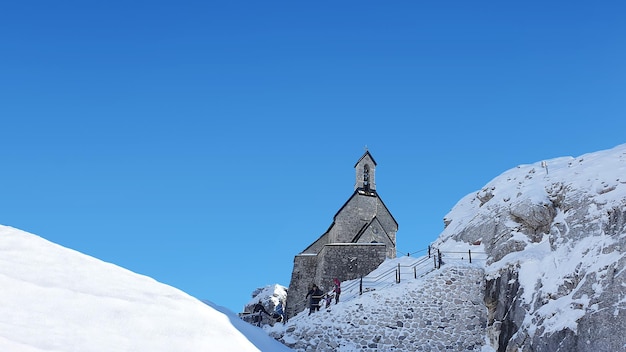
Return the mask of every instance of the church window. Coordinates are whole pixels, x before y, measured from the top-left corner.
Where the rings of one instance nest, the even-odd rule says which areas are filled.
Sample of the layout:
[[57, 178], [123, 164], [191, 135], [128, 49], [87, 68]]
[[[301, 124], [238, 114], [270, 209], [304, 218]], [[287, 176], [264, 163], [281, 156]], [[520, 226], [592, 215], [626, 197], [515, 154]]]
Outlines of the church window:
[[366, 164], [364, 167], [363, 176], [363, 180], [364, 188], [367, 190], [369, 190], [369, 176], [370, 178], [369, 171], [369, 165]]

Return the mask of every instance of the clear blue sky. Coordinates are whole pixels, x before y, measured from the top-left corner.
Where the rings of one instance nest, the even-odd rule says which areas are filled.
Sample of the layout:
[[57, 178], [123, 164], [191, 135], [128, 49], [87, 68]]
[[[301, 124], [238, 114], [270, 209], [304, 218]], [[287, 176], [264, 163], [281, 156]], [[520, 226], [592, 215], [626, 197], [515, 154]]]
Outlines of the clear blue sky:
[[461, 197], [476, 191], [493, 178], [516, 165], [610, 148], [626, 142], [626, 7], [623, 2], [400, 1], [389, 3], [366, 1], [266, 2], [256, 1], [136, 1], [4, 1], [0, 7], [0, 223], [29, 231], [52, 241], [146, 275], [238, 312], [256, 287], [276, 283], [288, 286], [294, 257], [327, 229], [334, 215], [353, 192], [355, 164], [367, 145], [377, 162], [377, 190], [399, 224], [398, 252], [423, 250], [443, 229], [443, 218]]

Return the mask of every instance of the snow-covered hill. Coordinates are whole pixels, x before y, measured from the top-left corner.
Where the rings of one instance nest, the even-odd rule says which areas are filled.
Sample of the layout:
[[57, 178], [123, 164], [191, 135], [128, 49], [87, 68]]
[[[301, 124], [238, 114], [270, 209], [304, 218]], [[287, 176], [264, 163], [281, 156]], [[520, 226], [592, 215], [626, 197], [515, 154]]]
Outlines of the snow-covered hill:
[[263, 331], [240, 320], [236, 315], [221, 307], [205, 304], [179, 290], [146, 277], [55, 244], [36, 236], [10, 227], [0, 226], [0, 351], [23, 352], [51, 352], [72, 351], [81, 352], [142, 351], [146, 352], [201, 351], [289, 351], [286, 347], [267, 336]]

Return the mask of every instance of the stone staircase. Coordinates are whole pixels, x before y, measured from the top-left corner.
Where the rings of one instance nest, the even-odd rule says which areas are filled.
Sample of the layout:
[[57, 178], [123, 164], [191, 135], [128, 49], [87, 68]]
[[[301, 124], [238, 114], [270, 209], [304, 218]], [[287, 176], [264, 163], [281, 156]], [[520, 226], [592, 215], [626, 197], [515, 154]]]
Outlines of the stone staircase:
[[282, 328], [274, 328], [270, 334], [291, 348], [298, 351], [479, 351], [485, 343], [487, 320], [487, 310], [483, 300], [485, 285], [483, 266], [460, 262], [452, 262], [413, 280], [405, 280], [398, 284], [374, 290], [332, 306], [329, 311], [321, 311], [309, 316], [304, 312], [294, 317]]

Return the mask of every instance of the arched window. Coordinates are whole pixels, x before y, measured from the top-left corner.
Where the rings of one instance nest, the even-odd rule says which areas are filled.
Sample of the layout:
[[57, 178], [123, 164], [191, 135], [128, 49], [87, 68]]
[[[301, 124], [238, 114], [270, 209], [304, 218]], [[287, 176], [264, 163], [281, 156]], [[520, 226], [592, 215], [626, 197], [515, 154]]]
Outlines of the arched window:
[[369, 165], [365, 164], [367, 165], [364, 165], [363, 176], [363, 183], [365, 190], [369, 190], [369, 176], [370, 178], [369, 171]]

